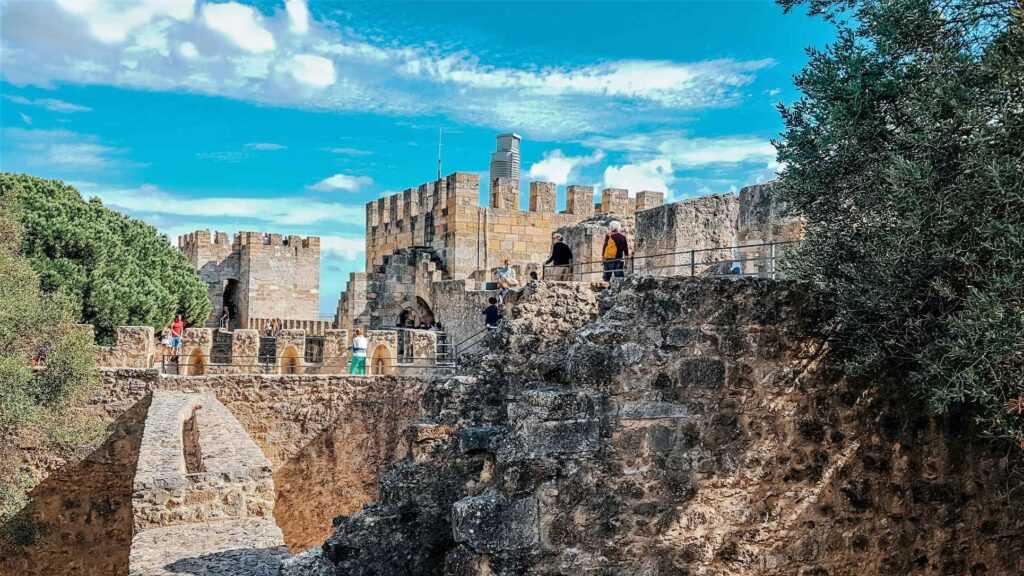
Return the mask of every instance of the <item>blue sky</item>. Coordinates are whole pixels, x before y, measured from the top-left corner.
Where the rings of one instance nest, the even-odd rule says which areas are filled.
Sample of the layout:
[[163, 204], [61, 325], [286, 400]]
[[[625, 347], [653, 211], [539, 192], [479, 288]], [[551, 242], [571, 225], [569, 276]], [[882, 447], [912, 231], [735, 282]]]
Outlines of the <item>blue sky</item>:
[[194, 229], [257, 230], [323, 237], [321, 311], [331, 314], [349, 272], [363, 269], [364, 202], [434, 178], [438, 127], [444, 128], [444, 171], [486, 172], [496, 133], [514, 129], [523, 136], [522, 163], [524, 193], [531, 178], [558, 183], [561, 209], [566, 183], [665, 191], [674, 199], [725, 191], [772, 178], [778, 167], [769, 141], [783, 127], [774, 104], [798, 98], [791, 78], [806, 62], [806, 46], [822, 46], [833, 37], [829, 25], [800, 13], [786, 14], [769, 0], [655, 3], [428, 2], [400, 3], [278, 1], [250, 3], [161, 0], [106, 2], [99, 0], [0, 0], [0, 169], [66, 180], [115, 208], [148, 221], [171, 237]]

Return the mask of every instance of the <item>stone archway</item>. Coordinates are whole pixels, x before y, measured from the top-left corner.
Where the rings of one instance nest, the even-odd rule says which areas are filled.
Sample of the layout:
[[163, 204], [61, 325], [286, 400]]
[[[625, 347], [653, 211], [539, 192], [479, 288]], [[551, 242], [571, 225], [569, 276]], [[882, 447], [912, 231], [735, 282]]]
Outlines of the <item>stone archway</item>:
[[288, 345], [281, 354], [280, 359], [280, 374], [299, 374], [302, 370], [302, 362], [297, 349], [294, 345]]
[[186, 373], [193, 376], [204, 375], [206, 370], [207, 364], [206, 359], [201, 349], [197, 347], [190, 353]]
[[370, 374], [375, 375], [389, 375], [394, 373], [394, 359], [391, 351], [385, 344], [378, 344], [374, 349], [370, 359]]

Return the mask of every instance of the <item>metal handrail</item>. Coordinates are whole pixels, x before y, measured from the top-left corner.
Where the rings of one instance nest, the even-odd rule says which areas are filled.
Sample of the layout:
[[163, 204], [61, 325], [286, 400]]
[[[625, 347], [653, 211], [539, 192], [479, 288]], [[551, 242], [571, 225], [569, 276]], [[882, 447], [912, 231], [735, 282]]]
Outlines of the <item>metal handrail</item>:
[[[266, 370], [280, 368], [282, 358], [274, 358], [270, 361], [259, 361], [251, 363], [241, 363], [234, 360], [259, 359], [264, 357], [250, 355], [234, 356], [231, 362], [214, 362], [210, 361], [194, 362], [182, 354], [160, 354], [160, 365], [161, 371], [166, 373], [169, 365], [177, 372], [182, 369], [200, 366], [205, 367], [226, 367], [249, 368], [257, 367]], [[367, 357], [368, 360], [372, 359], [376, 360], [383, 359], [391, 362], [393, 366], [404, 368], [423, 368], [439, 366], [436, 357], [405, 357], [413, 362], [404, 362], [402, 357], [396, 356], [387, 356], [385, 357]], [[334, 361], [340, 361], [344, 364], [351, 360], [351, 355], [324, 357], [323, 362], [313, 363], [304, 363], [303, 367], [328, 365]]]
[[[592, 260], [587, 261], [573, 262], [570, 266], [571, 274], [580, 276], [592, 274], [619, 273], [625, 274], [637, 272], [635, 262], [649, 259], [683, 255], [690, 255], [688, 262], [664, 265], [644, 266], [641, 270], [645, 271], [672, 268], [682, 268], [689, 267], [691, 277], [697, 276], [696, 269], [700, 267], [705, 269], [714, 265], [729, 262], [769, 261], [771, 265], [771, 277], [775, 275], [774, 264], [778, 257], [775, 252], [775, 247], [792, 244], [799, 244], [799, 240], [778, 241], [725, 246], [721, 247], [685, 250], [653, 254], [631, 255], [625, 258]], [[753, 248], [767, 248], [771, 251], [769, 255], [749, 258], [729, 258], [706, 261], [697, 260], [697, 255], [706, 253], [747, 249]], [[602, 265], [609, 262], [621, 262], [629, 265], [617, 270], [604, 270], [603, 268], [594, 270], [581, 270], [583, 266], [598, 264]], [[565, 265], [544, 265], [541, 269], [545, 272], [550, 268], [561, 268]], [[741, 273], [740, 276], [752, 276], [757, 274], [751, 273]]]

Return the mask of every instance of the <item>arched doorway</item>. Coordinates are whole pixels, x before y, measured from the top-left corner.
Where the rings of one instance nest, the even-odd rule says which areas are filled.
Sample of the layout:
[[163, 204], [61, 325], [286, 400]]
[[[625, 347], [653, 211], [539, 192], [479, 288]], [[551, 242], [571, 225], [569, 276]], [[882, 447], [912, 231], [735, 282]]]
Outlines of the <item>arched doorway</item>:
[[393, 373], [393, 362], [392, 353], [385, 344], [378, 344], [374, 349], [371, 357], [370, 366], [370, 373], [373, 375], [387, 375]]
[[416, 319], [416, 326], [419, 327], [428, 328], [434, 324], [435, 316], [429, 304], [421, 297], [417, 296], [415, 313]]
[[288, 345], [282, 353], [280, 359], [280, 374], [300, 374], [302, 365], [300, 357], [297, 348], [293, 345]]
[[189, 375], [197, 376], [198, 375], [204, 375], [206, 368], [206, 359], [201, 349], [195, 347], [189, 356], [188, 365], [186, 372]]

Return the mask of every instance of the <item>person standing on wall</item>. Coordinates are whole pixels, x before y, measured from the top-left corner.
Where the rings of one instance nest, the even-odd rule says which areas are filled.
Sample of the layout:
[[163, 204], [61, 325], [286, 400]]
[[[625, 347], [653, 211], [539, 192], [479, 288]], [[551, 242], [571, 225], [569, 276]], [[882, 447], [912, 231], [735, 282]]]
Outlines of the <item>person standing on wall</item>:
[[612, 221], [609, 225], [609, 231], [605, 236], [603, 252], [603, 267], [604, 271], [603, 278], [605, 282], [609, 282], [612, 277], [624, 277], [624, 263], [629, 254], [628, 242], [625, 236], [621, 232], [621, 224], [617, 221]]
[[181, 315], [179, 313], [171, 326], [171, 336], [170, 347], [175, 355], [179, 354], [182, 344], [182, 336], [184, 328], [184, 322]]
[[552, 237], [553, 242], [551, 255], [544, 265], [546, 269], [544, 276], [548, 279], [555, 281], [568, 281], [572, 279], [572, 269], [573, 255], [572, 251], [568, 245], [564, 243], [562, 234], [555, 233]]
[[364, 336], [360, 328], [356, 328], [354, 334], [352, 345], [352, 354], [350, 372], [353, 375], [366, 375], [366, 364], [368, 344], [368, 339]]

